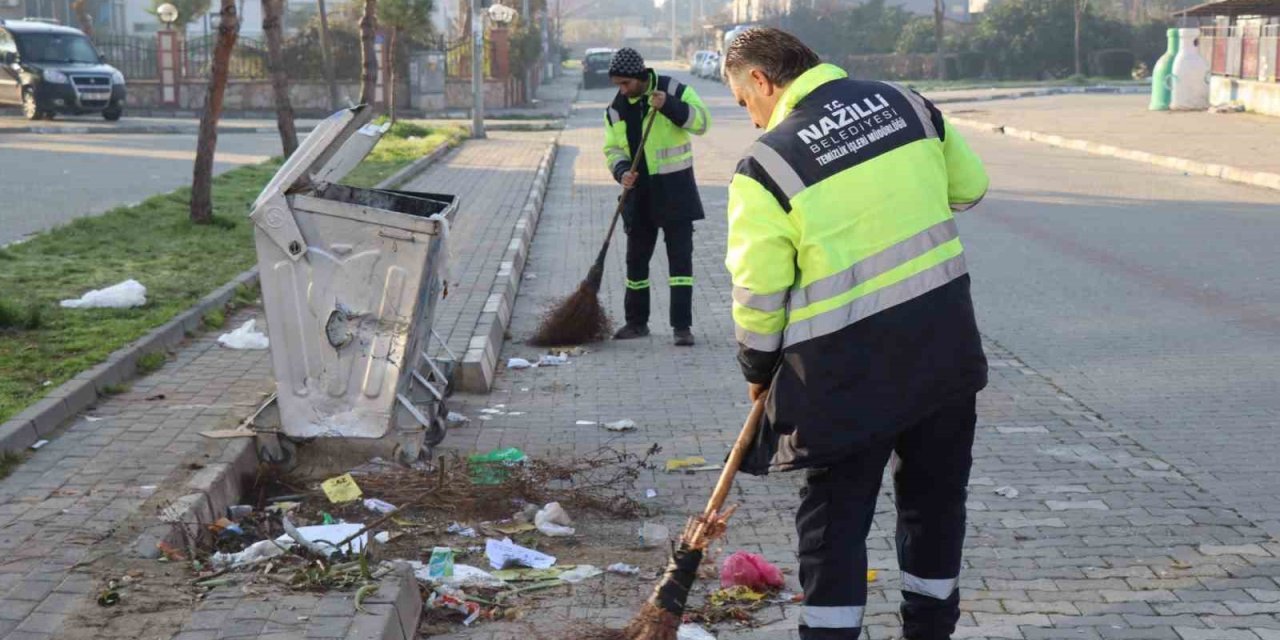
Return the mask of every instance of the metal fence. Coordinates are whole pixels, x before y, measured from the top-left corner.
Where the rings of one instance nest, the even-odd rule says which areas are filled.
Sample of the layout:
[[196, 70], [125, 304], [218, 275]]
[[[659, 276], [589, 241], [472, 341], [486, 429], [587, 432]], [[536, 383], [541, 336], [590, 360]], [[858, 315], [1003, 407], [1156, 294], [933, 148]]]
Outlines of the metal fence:
[[157, 64], [157, 41], [155, 37], [116, 35], [95, 36], [94, 43], [99, 52], [106, 57], [108, 63], [120, 70], [128, 79], [152, 79], [158, 77]]
[[1247, 24], [1242, 25], [1202, 27], [1199, 39], [1198, 50], [1208, 61], [1213, 74], [1250, 80], [1273, 82], [1280, 80], [1277, 71], [1277, 64], [1280, 60], [1280, 25], [1275, 24], [1267, 25]]

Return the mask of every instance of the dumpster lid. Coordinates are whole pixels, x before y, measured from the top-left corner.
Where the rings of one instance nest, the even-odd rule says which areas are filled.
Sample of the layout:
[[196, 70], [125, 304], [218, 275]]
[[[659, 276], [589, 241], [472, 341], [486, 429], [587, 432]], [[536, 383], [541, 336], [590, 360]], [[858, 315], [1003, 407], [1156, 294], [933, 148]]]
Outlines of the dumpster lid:
[[358, 165], [377, 143], [390, 125], [370, 125], [374, 112], [366, 104], [339, 111], [320, 122], [304, 140], [263, 190], [255, 204], [255, 208], [266, 199], [278, 193], [286, 193], [318, 184], [337, 182]]

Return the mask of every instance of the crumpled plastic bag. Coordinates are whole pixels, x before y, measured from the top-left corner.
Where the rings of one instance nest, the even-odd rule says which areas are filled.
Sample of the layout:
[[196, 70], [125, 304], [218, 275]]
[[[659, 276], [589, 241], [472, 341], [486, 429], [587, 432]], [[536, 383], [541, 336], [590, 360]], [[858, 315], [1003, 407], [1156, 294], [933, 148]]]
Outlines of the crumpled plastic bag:
[[572, 521], [569, 515], [557, 501], [547, 504], [534, 515], [534, 523], [538, 531], [548, 536], [555, 537], [562, 537], [573, 536], [576, 531], [572, 526]]
[[100, 290], [91, 290], [78, 299], [61, 300], [60, 306], [64, 308], [129, 308], [142, 306], [146, 304], [146, 287], [134, 279], [130, 279]]
[[256, 329], [256, 320], [251, 319], [245, 322], [238, 328], [231, 332], [223, 334], [217, 339], [218, 344], [231, 349], [252, 350], [269, 349], [269, 340], [267, 336]]
[[784, 587], [784, 579], [780, 570], [759, 555], [742, 551], [738, 551], [725, 558], [721, 568], [720, 576], [722, 589], [738, 586], [744, 586], [755, 591], [766, 592]]

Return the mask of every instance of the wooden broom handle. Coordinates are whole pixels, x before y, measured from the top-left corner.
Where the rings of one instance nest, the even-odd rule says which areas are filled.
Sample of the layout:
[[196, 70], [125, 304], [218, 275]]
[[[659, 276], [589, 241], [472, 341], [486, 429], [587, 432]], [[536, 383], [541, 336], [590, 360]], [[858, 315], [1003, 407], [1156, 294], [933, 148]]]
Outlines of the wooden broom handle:
[[764, 412], [767, 392], [756, 399], [731, 451], [716, 485], [703, 513], [705, 519], [720, 511], [732, 486], [734, 478], [747, 451], [750, 447], [754, 439]]
[[[649, 112], [645, 126], [642, 132], [642, 136], [637, 154], [632, 164], [633, 170], [644, 158], [644, 148], [656, 115], [658, 111], [650, 106]], [[634, 189], [625, 189], [619, 198], [618, 203], [604, 244], [607, 246], [611, 240], [616, 224], [624, 209], [629, 192]]]

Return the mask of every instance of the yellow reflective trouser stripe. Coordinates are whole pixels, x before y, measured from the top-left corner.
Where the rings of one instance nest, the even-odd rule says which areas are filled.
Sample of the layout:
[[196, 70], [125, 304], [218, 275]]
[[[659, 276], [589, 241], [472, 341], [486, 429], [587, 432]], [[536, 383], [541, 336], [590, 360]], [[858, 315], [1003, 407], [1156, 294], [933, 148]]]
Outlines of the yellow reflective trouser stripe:
[[694, 278], [691, 276], [687, 277], [679, 276], [673, 276], [669, 278], [669, 286], [693, 286], [694, 282]]
[[641, 290], [650, 288], [650, 279], [635, 281], [629, 279], [625, 281], [627, 289], [634, 290]]
[[[825, 311], [802, 309], [791, 312], [791, 321], [784, 333], [783, 346], [789, 346], [838, 331], [870, 316], [918, 297], [965, 274], [967, 270], [962, 250], [957, 239], [954, 243], [940, 247], [942, 261], [885, 286], [866, 292], [859, 291], [861, 285], [850, 292], [852, 298]], [[906, 270], [918, 267], [913, 261], [899, 267]], [[886, 274], [887, 278], [898, 274], [896, 269]], [[944, 252], [949, 249], [953, 252], [949, 257]], [[865, 284], [869, 286], [876, 284], [874, 280]]]

